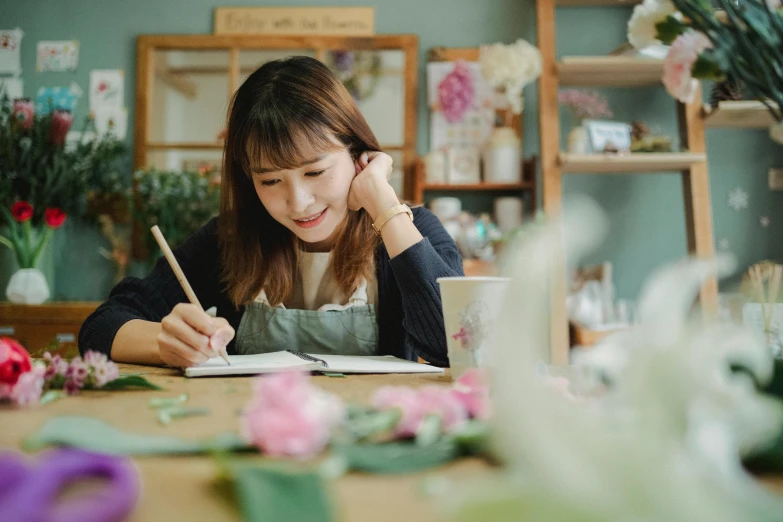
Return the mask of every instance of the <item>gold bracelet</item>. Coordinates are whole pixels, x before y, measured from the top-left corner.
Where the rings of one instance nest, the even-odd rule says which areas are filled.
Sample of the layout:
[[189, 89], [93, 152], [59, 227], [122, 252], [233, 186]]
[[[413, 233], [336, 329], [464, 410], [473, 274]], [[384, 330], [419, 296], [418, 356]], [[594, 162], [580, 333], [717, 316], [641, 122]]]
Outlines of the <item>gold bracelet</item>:
[[413, 214], [410, 208], [405, 204], [399, 204], [391, 207], [379, 216], [372, 225], [375, 232], [378, 236], [381, 236], [381, 229], [386, 223], [390, 219], [396, 215], [402, 213], [406, 213], [412, 222], [413, 220]]

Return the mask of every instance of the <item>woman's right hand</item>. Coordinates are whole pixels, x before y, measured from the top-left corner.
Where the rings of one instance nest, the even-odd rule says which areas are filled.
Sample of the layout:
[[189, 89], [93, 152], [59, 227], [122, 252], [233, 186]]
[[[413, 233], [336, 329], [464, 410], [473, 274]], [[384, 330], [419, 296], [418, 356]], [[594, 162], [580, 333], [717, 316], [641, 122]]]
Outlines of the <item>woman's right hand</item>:
[[202, 363], [210, 358], [219, 356], [219, 352], [233, 339], [235, 332], [226, 319], [219, 317], [214, 318], [210, 316], [198, 306], [190, 303], [179, 303], [173, 309], [171, 313], [161, 320], [161, 330], [157, 337], [160, 357], [165, 364], [176, 367], [191, 367]]

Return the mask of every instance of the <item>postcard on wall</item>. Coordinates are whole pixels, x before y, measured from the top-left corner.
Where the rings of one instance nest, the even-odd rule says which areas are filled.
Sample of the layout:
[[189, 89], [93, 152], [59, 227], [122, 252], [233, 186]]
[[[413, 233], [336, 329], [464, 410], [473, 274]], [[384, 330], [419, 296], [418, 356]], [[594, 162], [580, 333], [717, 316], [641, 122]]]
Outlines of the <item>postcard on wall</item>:
[[101, 107], [92, 111], [96, 133], [100, 136], [108, 134], [113, 134], [118, 140], [125, 140], [127, 133], [127, 108], [123, 107]]
[[17, 75], [21, 73], [21, 62], [20, 57], [21, 45], [21, 41], [24, 34], [21, 29], [17, 28], [9, 30], [0, 30], [0, 73], [5, 74]]
[[124, 106], [124, 70], [92, 70], [90, 73], [89, 102], [91, 111], [96, 111], [103, 108], [111, 108], [118, 109]]
[[48, 71], [75, 71], [78, 65], [79, 51], [79, 42], [74, 40], [72, 41], [39, 41], [37, 45], [37, 71], [41, 72]]
[[74, 112], [78, 103], [81, 93], [80, 89], [75, 89], [73, 85], [68, 87], [41, 87], [37, 92], [35, 103], [36, 105], [36, 112], [41, 115], [45, 115], [55, 109], [62, 109]]
[[483, 77], [479, 62], [462, 62], [467, 66], [474, 91], [474, 98], [470, 108], [466, 110], [460, 121], [452, 122], [447, 121], [440, 107], [438, 88], [441, 82], [454, 70], [456, 62], [429, 62], [427, 66], [427, 91], [428, 105], [431, 109], [430, 128], [430, 150], [438, 150], [450, 147], [481, 147], [490, 137], [494, 127], [495, 111], [495, 105], [493, 97], [493, 90]]
[[23, 98], [23, 80], [20, 78], [0, 78], [0, 97], [4, 95], [11, 101], [17, 98]]

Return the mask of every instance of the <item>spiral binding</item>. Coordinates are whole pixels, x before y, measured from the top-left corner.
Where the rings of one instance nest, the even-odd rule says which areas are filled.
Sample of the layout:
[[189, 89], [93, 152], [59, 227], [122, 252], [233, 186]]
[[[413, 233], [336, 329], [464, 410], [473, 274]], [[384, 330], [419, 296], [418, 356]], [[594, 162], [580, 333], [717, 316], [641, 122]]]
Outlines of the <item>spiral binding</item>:
[[287, 352], [292, 354], [304, 360], [312, 362], [318, 362], [322, 364], [325, 369], [329, 369], [328, 363], [324, 360], [303, 352], [291, 350], [286, 350]]

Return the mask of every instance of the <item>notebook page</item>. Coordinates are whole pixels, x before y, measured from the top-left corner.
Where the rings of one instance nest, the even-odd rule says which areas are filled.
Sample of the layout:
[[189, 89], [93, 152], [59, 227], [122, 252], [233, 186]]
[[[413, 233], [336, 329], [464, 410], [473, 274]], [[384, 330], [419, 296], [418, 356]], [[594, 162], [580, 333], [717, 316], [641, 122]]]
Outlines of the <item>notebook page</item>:
[[444, 369], [398, 358], [391, 356], [355, 356], [312, 354], [311, 355], [323, 360], [329, 365], [324, 371], [342, 373], [444, 373]]
[[296, 369], [309, 370], [321, 368], [321, 364], [304, 360], [290, 353], [283, 351], [249, 355], [230, 355], [231, 366], [227, 365], [223, 359], [219, 357], [211, 358], [201, 365], [185, 369], [185, 375], [189, 377], [232, 375], [249, 375]]

